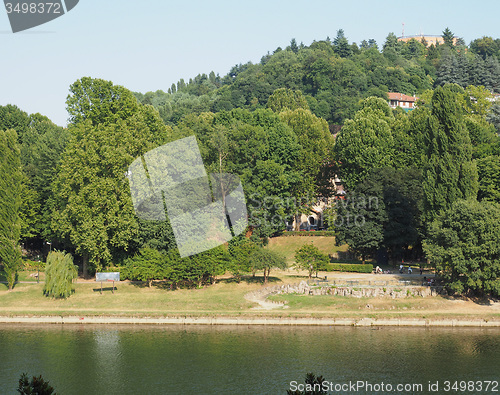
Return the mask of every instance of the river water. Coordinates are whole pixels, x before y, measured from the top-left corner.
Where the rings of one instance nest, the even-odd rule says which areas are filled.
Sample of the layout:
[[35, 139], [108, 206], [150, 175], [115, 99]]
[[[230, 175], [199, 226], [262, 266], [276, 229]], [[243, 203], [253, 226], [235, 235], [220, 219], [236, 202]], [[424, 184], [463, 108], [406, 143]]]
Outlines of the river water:
[[[500, 330], [496, 329], [303, 327], [168, 326], [27, 325], [0, 325], [0, 394], [15, 394], [19, 377], [24, 371], [32, 376], [41, 374], [61, 395], [96, 394], [285, 394], [287, 389], [295, 389], [302, 383], [307, 372], [323, 375], [331, 389], [353, 394], [370, 393], [451, 393], [496, 393], [493, 382], [485, 392], [487, 381], [500, 381]], [[475, 382], [467, 391], [453, 391], [454, 382], [457, 390], [467, 382]], [[388, 384], [393, 386], [391, 392], [386, 391]], [[397, 388], [398, 384], [407, 386]]]

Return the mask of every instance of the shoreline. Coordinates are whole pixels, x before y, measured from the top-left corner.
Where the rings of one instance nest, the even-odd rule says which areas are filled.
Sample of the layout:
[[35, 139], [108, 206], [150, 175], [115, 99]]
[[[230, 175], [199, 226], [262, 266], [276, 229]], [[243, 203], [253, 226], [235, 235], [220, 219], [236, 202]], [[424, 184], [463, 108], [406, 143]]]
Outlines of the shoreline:
[[103, 324], [108, 325], [112, 324], [155, 325], [210, 325], [214, 326], [225, 325], [238, 326], [242, 325], [275, 326], [341, 326], [364, 327], [454, 327], [463, 328], [467, 327], [484, 328], [500, 328], [500, 320], [465, 319], [383, 319], [361, 318], [357, 319], [349, 318], [287, 318], [273, 317], [263, 318], [225, 317], [169, 317], [155, 318], [145, 317], [141, 318], [135, 317], [114, 317], [76, 316], [39, 316], [35, 317], [21, 316], [8, 317], [0, 315], [0, 324], [25, 324], [29, 323], [40, 324]]

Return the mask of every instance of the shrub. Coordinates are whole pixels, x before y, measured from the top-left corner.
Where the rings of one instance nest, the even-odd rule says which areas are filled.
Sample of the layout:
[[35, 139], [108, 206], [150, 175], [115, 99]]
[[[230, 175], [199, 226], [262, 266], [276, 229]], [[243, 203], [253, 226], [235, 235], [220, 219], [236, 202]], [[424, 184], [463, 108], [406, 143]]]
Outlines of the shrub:
[[354, 272], [363, 273], [372, 273], [373, 269], [373, 265], [371, 264], [345, 264], [331, 263], [327, 265], [328, 271]]
[[78, 275], [78, 268], [73, 262], [73, 257], [69, 254], [57, 251], [53, 251], [48, 254], [45, 273], [46, 277], [45, 283], [43, 291], [45, 296], [57, 298], [68, 298], [74, 291], [73, 281]]
[[145, 281], [150, 288], [153, 280], [163, 279], [165, 276], [166, 267], [165, 269], [166, 258], [162, 253], [152, 248], [147, 247], [141, 249], [138, 254], [126, 260], [126, 266], [121, 270], [121, 274], [126, 278], [133, 280]]
[[50, 383], [44, 380], [41, 375], [37, 377], [33, 376], [31, 380], [29, 380], [27, 374], [23, 373], [20, 378], [18, 387], [17, 392], [23, 395], [30, 395], [34, 394], [41, 395], [50, 395], [54, 394], [54, 388], [48, 384]]

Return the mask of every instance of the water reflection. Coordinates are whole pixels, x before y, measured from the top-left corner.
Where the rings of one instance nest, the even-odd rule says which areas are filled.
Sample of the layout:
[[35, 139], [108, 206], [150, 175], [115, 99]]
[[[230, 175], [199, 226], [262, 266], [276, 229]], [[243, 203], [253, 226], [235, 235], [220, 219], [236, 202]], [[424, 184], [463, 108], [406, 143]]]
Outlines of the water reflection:
[[440, 380], [500, 380], [500, 329], [465, 329], [301, 327], [151, 326], [94, 326], [90, 325], [70, 326], [26, 326], [0, 326], [0, 393], [14, 393], [20, 373], [41, 374], [47, 378], [60, 394], [179, 394], [190, 393], [213, 394], [285, 394], [291, 380], [302, 381], [306, 372], [312, 371], [332, 381], [366, 380], [370, 382], [419, 383]]
[[118, 330], [111, 330], [100, 329], [92, 331], [95, 344], [94, 351], [94, 359], [96, 362], [96, 372], [97, 386], [103, 389], [108, 388], [113, 388], [113, 391], [120, 391], [121, 394], [125, 389], [122, 378], [122, 365], [123, 367], [120, 339], [120, 334]]

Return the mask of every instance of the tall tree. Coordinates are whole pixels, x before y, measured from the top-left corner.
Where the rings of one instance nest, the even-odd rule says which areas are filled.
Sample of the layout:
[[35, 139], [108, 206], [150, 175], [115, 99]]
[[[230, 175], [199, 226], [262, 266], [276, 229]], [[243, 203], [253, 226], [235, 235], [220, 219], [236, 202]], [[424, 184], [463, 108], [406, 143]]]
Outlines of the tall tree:
[[19, 243], [21, 228], [20, 212], [21, 204], [21, 182], [22, 176], [20, 158], [20, 150], [17, 141], [17, 134], [14, 130], [10, 129], [5, 131], [0, 130], [0, 240], [0, 256], [3, 267], [6, 274], [9, 290], [13, 289], [17, 271], [21, 262], [21, 253]]
[[168, 138], [167, 131], [158, 114], [152, 107], [140, 105], [130, 91], [103, 80], [82, 79], [74, 84], [70, 90], [74, 93], [68, 97], [68, 110], [72, 116], [73, 124], [70, 128], [71, 139], [63, 155], [60, 172], [53, 186], [55, 198], [55, 206], [52, 224], [55, 231], [71, 243], [82, 257], [84, 277], [88, 275], [88, 263], [96, 270], [111, 264], [114, 251], [127, 250], [130, 242], [137, 234], [138, 228], [126, 177], [127, 168], [135, 159]]
[[424, 175], [423, 189], [424, 193], [424, 213], [425, 219], [428, 224], [444, 211], [450, 207], [452, 203], [459, 199], [477, 198], [478, 178], [476, 164], [472, 160], [472, 144], [467, 130], [464, 123], [464, 110], [461, 101], [462, 89], [455, 85], [446, 85], [435, 90], [432, 99], [432, 113], [428, 121], [428, 125], [424, 135], [426, 164], [423, 171]]
[[444, 41], [444, 44], [451, 48], [454, 46], [454, 35], [452, 31], [447, 27], [442, 33], [442, 37]]
[[352, 49], [350, 45], [349, 44], [348, 40], [345, 36], [343, 29], [339, 29], [337, 32], [336, 38], [333, 40], [334, 50], [340, 57], [344, 58], [350, 56], [352, 53]]
[[348, 188], [353, 187], [362, 180], [371, 169], [389, 166], [393, 166], [393, 150], [394, 142], [391, 129], [394, 119], [391, 110], [386, 101], [375, 97], [366, 99], [360, 103], [362, 109], [357, 112], [353, 120], [347, 120], [336, 140], [334, 150], [334, 157], [339, 166], [339, 174]]

